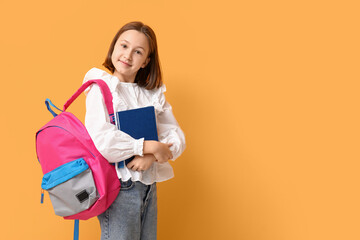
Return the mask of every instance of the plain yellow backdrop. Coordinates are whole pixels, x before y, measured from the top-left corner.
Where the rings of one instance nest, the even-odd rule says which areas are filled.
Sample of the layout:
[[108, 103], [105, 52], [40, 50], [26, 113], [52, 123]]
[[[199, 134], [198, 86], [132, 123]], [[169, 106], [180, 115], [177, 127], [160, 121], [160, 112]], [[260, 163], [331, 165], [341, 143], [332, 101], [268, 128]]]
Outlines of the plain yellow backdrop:
[[[175, 115], [186, 135], [187, 148], [182, 156], [172, 164], [175, 170], [175, 179], [158, 184], [159, 209], [158, 240], [203, 239], [280, 240], [360, 240], [359, 148], [360, 140], [359, 87], [360, 73], [359, 28], [360, 18], [358, 0], [318, 1], [253, 0], [193, 1], [140, 0], [134, 1], [38, 1], [17, 1], [4, 1], [0, 2], [1, 52], [1, 166], [0, 170], [1, 196], [0, 239], [30, 239], [43, 240], [72, 239], [73, 223], [54, 215], [47, 193], [44, 205], [40, 204], [41, 169], [35, 154], [35, 132], [52, 117], [45, 108], [44, 99], [48, 97], [61, 107], [80, 85], [86, 72], [93, 67], [101, 68], [111, 40], [121, 25], [133, 20], [140, 20], [153, 27], [157, 35], [162, 68], [167, 89], [166, 97], [173, 107]], [[99, 239], [100, 233], [97, 218], [80, 223], [80, 239]], [[82, 119], [85, 111], [83, 95], [69, 110]]]

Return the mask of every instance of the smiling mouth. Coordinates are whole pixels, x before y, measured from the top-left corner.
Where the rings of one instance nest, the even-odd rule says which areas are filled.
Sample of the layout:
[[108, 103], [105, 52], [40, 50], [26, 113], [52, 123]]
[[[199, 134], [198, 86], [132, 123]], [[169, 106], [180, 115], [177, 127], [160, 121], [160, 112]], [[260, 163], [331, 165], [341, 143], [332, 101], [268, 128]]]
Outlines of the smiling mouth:
[[132, 65], [120, 60], [119, 60], [122, 64], [126, 66], [131, 67]]

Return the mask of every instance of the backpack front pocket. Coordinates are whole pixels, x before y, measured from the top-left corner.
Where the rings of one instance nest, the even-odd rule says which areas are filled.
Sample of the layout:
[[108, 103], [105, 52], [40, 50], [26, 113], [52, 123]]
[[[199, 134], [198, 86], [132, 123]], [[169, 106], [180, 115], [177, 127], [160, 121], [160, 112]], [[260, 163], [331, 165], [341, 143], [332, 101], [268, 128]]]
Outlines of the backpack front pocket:
[[83, 158], [80, 158], [62, 165], [59, 167], [45, 174], [42, 181], [42, 189], [47, 190], [49, 194], [54, 210], [56, 215], [63, 216], [69, 216], [85, 210], [91, 207], [99, 197], [96, 188], [91, 170]]

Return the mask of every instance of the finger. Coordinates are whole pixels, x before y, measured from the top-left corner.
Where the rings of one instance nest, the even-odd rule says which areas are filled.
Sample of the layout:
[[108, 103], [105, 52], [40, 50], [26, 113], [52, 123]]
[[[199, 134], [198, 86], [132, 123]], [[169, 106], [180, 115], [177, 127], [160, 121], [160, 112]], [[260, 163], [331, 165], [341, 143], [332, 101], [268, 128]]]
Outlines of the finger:
[[169, 143], [167, 144], [168, 146], [169, 147], [173, 146], [173, 143]]
[[[127, 167], [133, 171], [136, 171], [138, 169], [138, 165], [137, 167], [134, 163], [129, 166]], [[129, 162], [129, 164], [130, 164], [130, 163]]]
[[138, 166], [139, 167], [136, 167], [134, 171], [138, 171], [139, 172], [143, 171], [142, 167]]

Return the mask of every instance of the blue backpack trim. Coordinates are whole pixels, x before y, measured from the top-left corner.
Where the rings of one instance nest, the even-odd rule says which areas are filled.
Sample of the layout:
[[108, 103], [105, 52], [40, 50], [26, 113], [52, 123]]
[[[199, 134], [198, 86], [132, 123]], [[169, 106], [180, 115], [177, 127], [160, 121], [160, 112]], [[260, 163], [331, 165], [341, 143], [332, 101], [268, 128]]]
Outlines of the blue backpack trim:
[[79, 238], [79, 220], [77, 219], [75, 220], [74, 221], [74, 240], [78, 240]]
[[45, 101], [46, 106], [49, 112], [55, 117], [58, 115], [59, 114], [57, 114], [53, 111], [51, 107], [53, 107], [62, 112], [62, 110], [57, 107], [52, 103], [50, 99], [47, 98]]
[[47, 173], [43, 176], [42, 184], [41, 185], [42, 189], [47, 190], [56, 186], [72, 178], [81, 173], [89, 168], [88, 164], [87, 164], [83, 158], [80, 158], [73, 161], [66, 163], [51, 171]]

